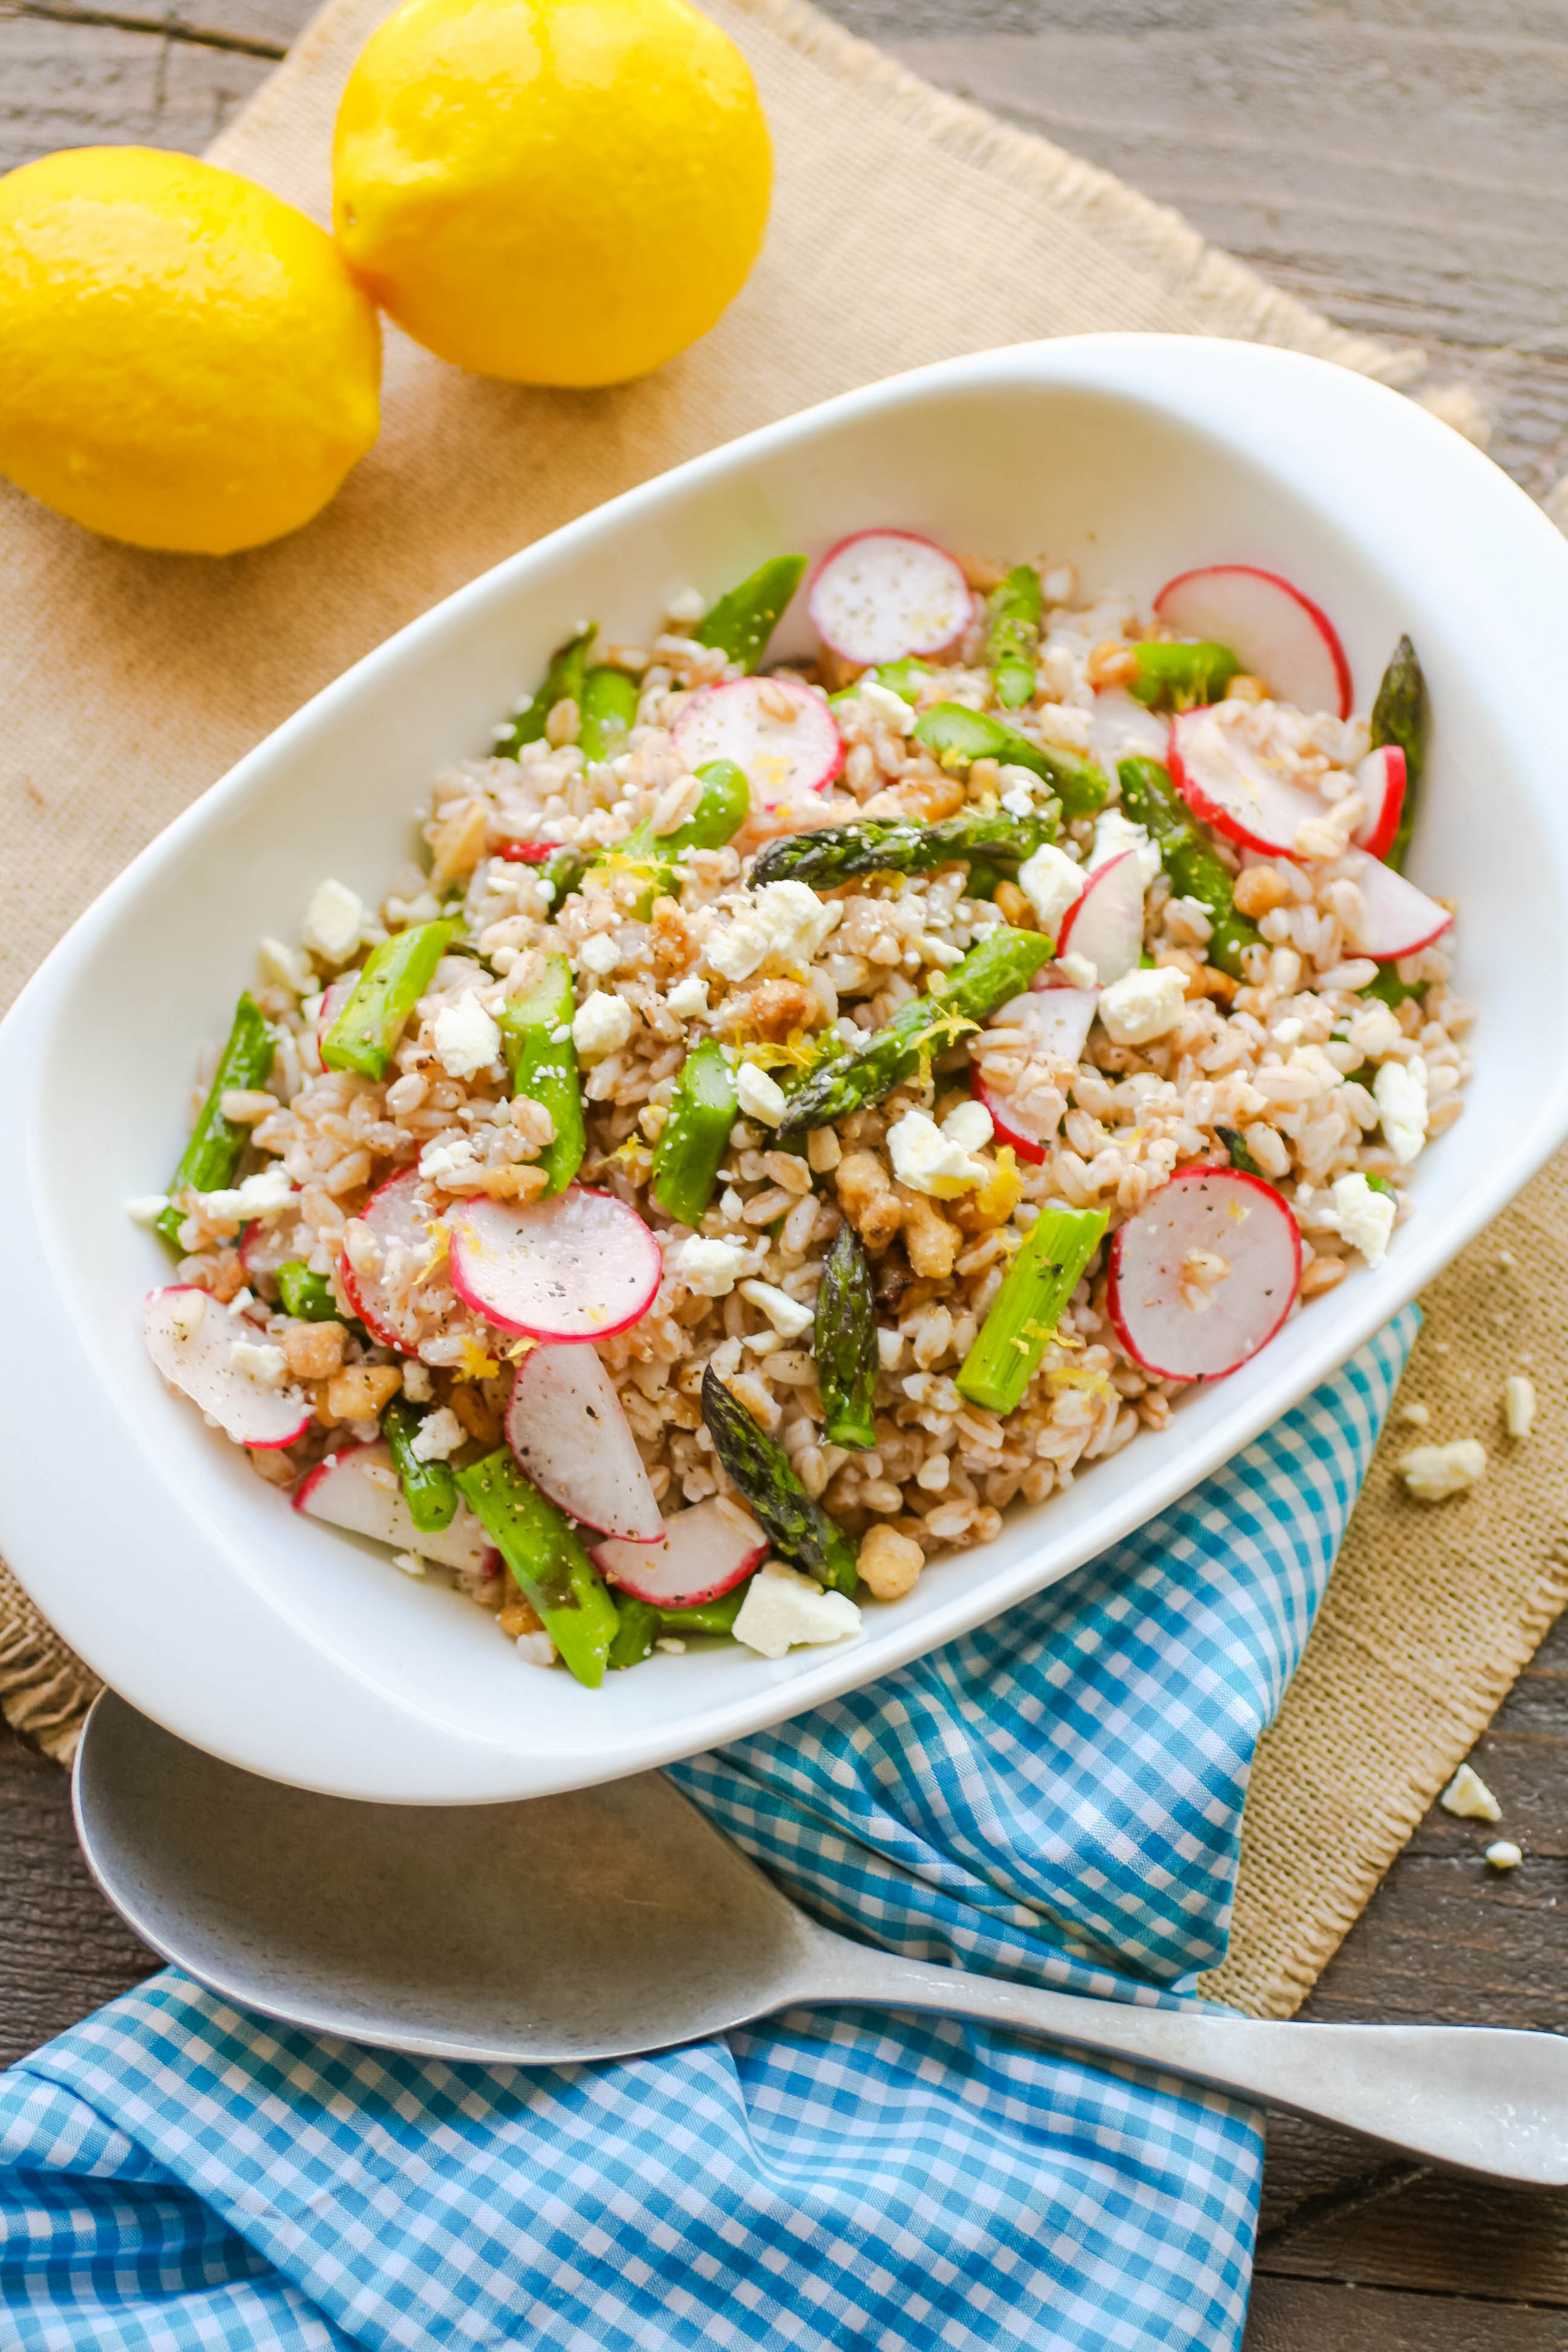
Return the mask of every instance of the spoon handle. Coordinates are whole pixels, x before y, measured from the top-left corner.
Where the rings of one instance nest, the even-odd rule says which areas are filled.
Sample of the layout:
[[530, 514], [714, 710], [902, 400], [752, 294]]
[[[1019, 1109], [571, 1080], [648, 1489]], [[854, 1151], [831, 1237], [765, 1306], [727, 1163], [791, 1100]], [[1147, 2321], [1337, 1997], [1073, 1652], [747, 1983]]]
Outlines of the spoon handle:
[[808, 2000], [911, 2009], [979, 2020], [1151, 2066], [1285, 2110], [1342, 2126], [1405, 2153], [1510, 2182], [1568, 2186], [1568, 2038], [1549, 2032], [1475, 2027], [1303, 2023], [1142, 2007], [1022, 1986], [872, 1950], [819, 1930], [813, 1939]]

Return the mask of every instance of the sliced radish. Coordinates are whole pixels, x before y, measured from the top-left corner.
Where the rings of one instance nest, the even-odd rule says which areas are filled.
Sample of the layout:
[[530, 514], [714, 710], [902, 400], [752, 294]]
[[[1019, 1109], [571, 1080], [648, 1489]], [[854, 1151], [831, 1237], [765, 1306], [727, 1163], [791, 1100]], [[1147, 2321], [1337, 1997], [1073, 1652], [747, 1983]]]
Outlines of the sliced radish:
[[1330, 712], [1345, 719], [1352, 709], [1352, 679], [1348, 663], [1334, 626], [1318, 605], [1278, 574], [1246, 565], [1226, 564], [1187, 572], [1172, 580], [1157, 593], [1153, 608], [1161, 622], [1184, 637], [1222, 644], [1234, 652], [1245, 670], [1265, 681], [1274, 697], [1307, 713]]
[[1138, 852], [1126, 850], [1090, 873], [1083, 891], [1064, 917], [1058, 941], [1058, 955], [1080, 955], [1093, 965], [1100, 986], [1107, 986], [1137, 965], [1142, 950], [1144, 887]]
[[558, 1197], [524, 1205], [484, 1198], [463, 1200], [451, 1212], [450, 1270], [455, 1291], [473, 1310], [501, 1329], [547, 1341], [575, 1343], [609, 1337], [637, 1322], [651, 1305], [661, 1279], [662, 1265], [658, 1242], [634, 1210], [611, 1193], [574, 1186]]
[[664, 1527], [656, 1497], [611, 1379], [591, 1346], [546, 1346], [533, 1349], [518, 1366], [505, 1423], [507, 1444], [521, 1469], [549, 1498], [577, 1521], [605, 1535], [641, 1544], [658, 1541]]
[[594, 1549], [593, 1557], [609, 1581], [633, 1597], [664, 1608], [690, 1607], [717, 1599], [735, 1586], [764, 1559], [769, 1546], [763, 1531], [738, 1505], [724, 1497], [712, 1497], [679, 1512], [664, 1525], [660, 1540], [650, 1544], [611, 1540]]
[[329, 1032], [349, 1002], [361, 974], [357, 971], [336, 978], [328, 987], [321, 996], [316, 1018], [316, 1038], [318, 1052], [322, 1048]]
[[1041, 1164], [1058, 1129], [1066, 1103], [1058, 1102], [1053, 1117], [1040, 1114], [1034, 1108], [1034, 1097], [1023, 1101], [1001, 1094], [985, 1084], [976, 1068], [972, 1067], [970, 1076], [972, 1095], [985, 1109], [992, 1121], [994, 1139], [999, 1144], [1012, 1148], [1017, 1157], [1032, 1164]]
[[[236, 1443], [262, 1450], [285, 1446], [298, 1439], [310, 1423], [311, 1401], [296, 1385], [272, 1386], [233, 1362], [235, 1343], [264, 1344], [258, 1326], [229, 1311], [198, 1286], [182, 1285], [153, 1291], [144, 1299], [143, 1328], [148, 1351], [157, 1370]], [[187, 1302], [202, 1301], [199, 1310]]]
[[1367, 804], [1367, 814], [1353, 836], [1356, 845], [1375, 859], [1384, 857], [1398, 831], [1407, 784], [1405, 752], [1398, 745], [1387, 745], [1371, 752], [1356, 768], [1357, 786]]
[[1295, 1216], [1279, 1192], [1259, 1179], [1238, 1171], [1200, 1167], [1181, 1171], [1115, 1234], [1110, 1253], [1107, 1304], [1117, 1333], [1132, 1359], [1156, 1377], [1186, 1381], [1224, 1376], [1249, 1360], [1279, 1330], [1298, 1294], [1302, 1249]]
[[873, 665], [941, 651], [969, 625], [973, 603], [963, 570], [952, 556], [926, 538], [900, 531], [870, 530], [844, 539], [821, 560], [807, 593], [810, 616], [825, 644], [850, 663]]
[[1089, 758], [1108, 775], [1113, 775], [1120, 759], [1142, 756], [1165, 761], [1169, 738], [1169, 719], [1147, 709], [1122, 688], [1107, 688], [1097, 692], [1090, 727]]
[[[1042, 992], [1026, 992], [1006, 1002], [991, 1018], [994, 1028], [1022, 1027], [1029, 1033], [1031, 1056], [1053, 1059], [1074, 1067], [1079, 1062], [1093, 1020], [1099, 992], [1060, 988]], [[1041, 1162], [1058, 1129], [1065, 1101], [1050, 1108], [1048, 1096], [1038, 1109], [1031, 1094], [1019, 1097], [1000, 1093], [984, 1083], [977, 1066], [971, 1065], [971, 1090], [990, 1114], [997, 1139], [1032, 1164]], [[984, 1051], [984, 1034], [972, 1041], [972, 1051]]]
[[251, 1279], [273, 1276], [282, 1264], [308, 1257], [315, 1244], [315, 1234], [304, 1226], [299, 1216], [287, 1210], [276, 1218], [256, 1219], [246, 1225], [238, 1240], [238, 1255], [247, 1274]]
[[1195, 814], [1240, 845], [1266, 855], [1291, 855], [1298, 832], [1308, 821], [1321, 822], [1326, 806], [1318, 797], [1289, 782], [1261, 757], [1235, 728], [1223, 726], [1208, 709], [1178, 715], [1171, 727], [1169, 767], [1173, 782]]
[[479, 1519], [463, 1504], [447, 1528], [434, 1532], [418, 1530], [409, 1512], [388, 1445], [379, 1442], [341, 1447], [310, 1472], [293, 1496], [293, 1507], [310, 1517], [455, 1569], [473, 1571], [497, 1560]]
[[355, 1271], [344, 1255], [340, 1262], [339, 1276], [342, 1295], [376, 1340], [406, 1354], [414, 1354], [426, 1328], [393, 1297], [394, 1286], [402, 1290], [401, 1271], [410, 1255], [422, 1264], [431, 1253], [429, 1224], [432, 1204], [421, 1192], [417, 1167], [410, 1167], [387, 1179], [363, 1206], [359, 1218], [370, 1227], [382, 1255], [383, 1272], [377, 1275]]
[[559, 845], [542, 840], [510, 837], [492, 845], [488, 854], [506, 861], [531, 864], [545, 863]]
[[1352, 876], [1361, 893], [1365, 914], [1353, 944], [1364, 954], [1379, 961], [1395, 960], [1415, 953], [1429, 944], [1451, 926], [1453, 917], [1447, 909], [1376, 857], [1354, 852]]
[[[824, 693], [800, 680], [781, 675], [762, 678], [752, 677], [699, 689], [680, 710], [672, 728], [672, 745], [689, 772], [719, 758], [731, 761], [747, 775], [755, 806], [768, 810], [806, 794], [822, 793], [841, 771], [846, 749]], [[786, 720], [766, 705], [785, 696], [793, 712]]]

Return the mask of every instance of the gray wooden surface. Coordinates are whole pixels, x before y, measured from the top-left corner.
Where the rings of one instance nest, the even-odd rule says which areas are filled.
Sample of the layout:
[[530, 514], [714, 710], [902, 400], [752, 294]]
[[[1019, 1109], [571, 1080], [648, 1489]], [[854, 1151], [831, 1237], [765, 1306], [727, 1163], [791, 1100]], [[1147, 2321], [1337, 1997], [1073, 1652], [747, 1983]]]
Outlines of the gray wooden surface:
[[[1537, 496], [1568, 470], [1568, 0], [830, 0], [831, 12], [929, 77], [1121, 173], [1343, 323], [1428, 351], [1444, 373], [1479, 387], [1493, 423], [1493, 453]], [[1339, 2134], [1273, 2118], [1248, 2352], [1553, 2352], [1568, 2345], [1568, 2196], [1510, 2194], [1388, 2163]], [[1477, 1755], [1527, 1863], [1501, 1878], [1480, 1861], [1486, 1833], [1433, 1810], [1316, 1989], [1308, 2015], [1568, 2027], [1568, 1622], [1517, 1685]], [[60, 0], [0, 0], [0, 170], [60, 145], [125, 140], [197, 150], [258, 84], [304, 17], [302, 0], [192, 0], [184, 10], [72, 7]], [[97, 1897], [75, 1851], [63, 1775], [0, 1734], [0, 2064], [21, 2056], [155, 1966]]]

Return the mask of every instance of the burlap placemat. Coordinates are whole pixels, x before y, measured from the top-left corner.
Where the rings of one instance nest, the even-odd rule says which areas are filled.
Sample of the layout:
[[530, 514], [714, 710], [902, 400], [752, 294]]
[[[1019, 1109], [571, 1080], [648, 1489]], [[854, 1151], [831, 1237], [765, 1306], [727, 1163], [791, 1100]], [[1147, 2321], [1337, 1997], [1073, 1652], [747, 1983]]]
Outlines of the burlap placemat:
[[[829, 394], [927, 361], [1035, 337], [1110, 328], [1203, 333], [1272, 341], [1410, 384], [1421, 363], [1341, 332], [1110, 176], [933, 90], [795, 0], [707, 0], [752, 59], [773, 124], [779, 166], [774, 215], [764, 257], [740, 299], [703, 343], [643, 383], [588, 395], [531, 391], [466, 378], [389, 335], [381, 442], [325, 516], [288, 542], [221, 563], [153, 556], [100, 543], [6, 491], [0, 542], [0, 670], [9, 850], [0, 879], [0, 977], [8, 996], [68, 922], [136, 849], [308, 695], [426, 605], [516, 548], [655, 471]], [[1552, 1172], [1437, 1285], [1406, 1391], [1430, 1399], [1436, 1434], [1482, 1434], [1500, 1458], [1476, 1497], [1421, 1514], [1375, 1466], [1301, 1670], [1260, 1752], [1249, 1801], [1232, 1950], [1213, 1988], [1247, 2009], [1284, 2014], [1300, 2000], [1443, 1779], [1472, 1742], [1568, 1593], [1554, 1477], [1555, 1402], [1544, 1381], [1542, 1435], [1508, 1454], [1497, 1415], [1506, 1342], [1549, 1368], [1568, 1290], [1568, 1172]], [[392, 0], [331, 0], [213, 154], [325, 218], [331, 121], [349, 64]], [[12, 1720], [66, 1759], [92, 1681], [0, 1570], [0, 1698]], [[1498, 1251], [1510, 1238], [1531, 1279], [1499, 1278]]]

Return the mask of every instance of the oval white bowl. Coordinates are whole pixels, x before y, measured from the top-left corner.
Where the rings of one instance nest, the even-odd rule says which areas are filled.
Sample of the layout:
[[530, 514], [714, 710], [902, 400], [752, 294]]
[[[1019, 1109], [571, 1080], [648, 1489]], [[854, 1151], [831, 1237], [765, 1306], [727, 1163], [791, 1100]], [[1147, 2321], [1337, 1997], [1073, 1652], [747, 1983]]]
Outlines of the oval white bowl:
[[[585, 517], [469, 585], [368, 657], [262, 744], [142, 855], [58, 947], [0, 1030], [0, 1066], [13, 1142], [0, 1167], [10, 1343], [0, 1359], [0, 1548], [62, 1634], [129, 1700], [179, 1735], [247, 1769], [323, 1791], [388, 1801], [464, 1802], [538, 1795], [635, 1771], [742, 1735], [887, 1672], [1071, 1570], [1212, 1470], [1342, 1361], [1494, 1214], [1568, 1132], [1568, 831], [1560, 821], [1568, 733], [1557, 672], [1568, 598], [1568, 545], [1508, 478], [1446, 427], [1387, 390], [1314, 360], [1221, 341], [1110, 335], [1019, 348], [946, 363], [843, 398], [695, 461]], [[1015, 1512], [994, 1544], [933, 1564], [910, 1601], [868, 1611], [858, 1641], [769, 1664], [741, 1649], [659, 1657], [595, 1693], [524, 1664], [469, 1603], [398, 1575], [381, 1554], [301, 1517], [156, 1377], [140, 1341], [140, 1299], [169, 1263], [123, 1204], [161, 1186], [178, 1156], [195, 1046], [222, 1034], [263, 931], [293, 938], [315, 881], [331, 872], [377, 901], [435, 772], [476, 751], [577, 614], [594, 613], [612, 640], [643, 637], [662, 594], [687, 582], [714, 594], [773, 551], [818, 552], [852, 530], [902, 525], [960, 549], [1074, 560], [1089, 583], [1148, 594], [1181, 568], [1231, 558], [1281, 570], [1327, 607], [1343, 635], [1363, 709], [1398, 634], [1412, 633], [1433, 686], [1433, 749], [1412, 869], [1428, 888], [1462, 898], [1460, 985], [1479, 1002], [1468, 1112], [1418, 1164], [1415, 1215], [1377, 1272], [1360, 1271], [1298, 1318], [1256, 1360], [1043, 1507]], [[779, 645], [808, 641], [793, 614]]]

